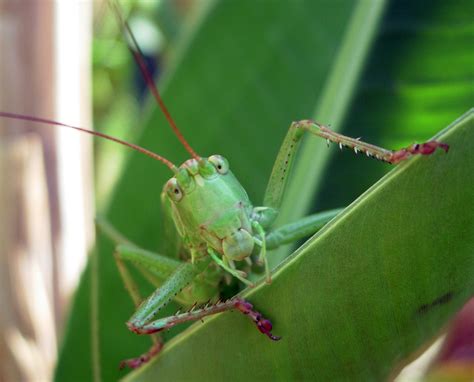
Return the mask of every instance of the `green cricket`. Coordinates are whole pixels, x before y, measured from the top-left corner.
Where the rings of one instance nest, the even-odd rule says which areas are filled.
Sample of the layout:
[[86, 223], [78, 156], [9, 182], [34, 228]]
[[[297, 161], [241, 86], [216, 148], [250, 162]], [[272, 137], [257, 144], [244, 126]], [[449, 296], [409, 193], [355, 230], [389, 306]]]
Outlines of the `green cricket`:
[[[275, 342], [281, 339], [272, 333], [272, 323], [253, 307], [251, 303], [239, 297], [223, 301], [219, 300], [221, 282], [236, 280], [251, 288], [255, 284], [247, 279], [253, 265], [259, 265], [267, 284], [271, 284], [271, 270], [268, 265], [267, 250], [311, 236], [341, 210], [336, 210], [315, 214], [277, 228], [272, 227], [279, 212], [292, 164], [300, 142], [306, 132], [336, 144], [341, 148], [346, 147], [358, 153], [392, 164], [396, 164], [414, 155], [431, 155], [438, 147], [448, 153], [449, 145], [432, 140], [421, 144], [414, 144], [396, 151], [389, 150], [342, 135], [315, 121], [307, 120], [292, 123], [277, 155], [265, 192], [262, 206], [253, 206], [244, 188], [233, 174], [227, 160], [221, 155], [202, 157], [194, 151], [179, 130], [167, 109], [147, 68], [138, 44], [127, 22], [122, 18], [118, 8], [114, 7], [123, 28], [130, 38], [131, 51], [155, 99], [177, 137], [191, 157], [178, 167], [164, 157], [133, 144], [105, 134], [43, 118], [5, 112], [0, 112], [1, 117], [71, 128], [127, 146], [161, 162], [169, 168], [173, 175], [164, 185], [161, 195], [161, 200], [165, 223], [169, 225], [167, 232], [171, 232], [169, 241], [177, 241], [177, 253], [161, 254], [148, 251], [130, 242], [114, 229], [111, 224], [99, 219], [96, 224], [116, 243], [114, 257], [125, 286], [137, 308], [126, 324], [129, 329], [138, 334], [154, 334], [168, 329], [183, 322], [199, 320], [207, 316], [234, 309], [252, 319], [259, 331]], [[132, 264], [151, 278], [159, 287], [143, 301], [137, 291], [137, 287], [127, 268], [127, 264]], [[163, 346], [162, 340], [154, 335], [151, 349], [140, 356], [122, 361], [120, 367], [137, 368], [158, 354]], [[169, 317], [157, 318], [158, 312], [171, 301], [175, 300], [187, 310]]]

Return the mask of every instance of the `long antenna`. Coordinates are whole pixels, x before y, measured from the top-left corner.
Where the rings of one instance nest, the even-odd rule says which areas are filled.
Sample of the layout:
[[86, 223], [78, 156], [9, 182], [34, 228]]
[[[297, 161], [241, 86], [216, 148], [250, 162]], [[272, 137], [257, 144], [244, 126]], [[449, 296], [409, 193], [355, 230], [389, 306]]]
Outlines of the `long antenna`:
[[124, 30], [129, 36], [132, 42], [132, 46], [128, 45], [131, 52], [141, 71], [148, 86], [169, 124], [175, 134], [184, 147], [194, 159], [199, 160], [202, 158], [194, 151], [184, 137], [171, 116], [161, 97], [152, 77], [145, 63], [144, 56], [134, 35], [129, 25], [122, 15], [118, 4], [112, 0], [108, 1], [115, 12]]
[[0, 117], [8, 118], [10, 119], [21, 120], [51, 125], [66, 127], [87, 133], [92, 135], [96, 137], [100, 137], [105, 139], [110, 140], [133, 149], [146, 155], [165, 164], [169, 169], [175, 173], [177, 172], [177, 168], [172, 162], [165, 158], [159, 155], [137, 145], [122, 140], [109, 135], [84, 128], [70, 125], [48, 119], [31, 116], [0, 111]]

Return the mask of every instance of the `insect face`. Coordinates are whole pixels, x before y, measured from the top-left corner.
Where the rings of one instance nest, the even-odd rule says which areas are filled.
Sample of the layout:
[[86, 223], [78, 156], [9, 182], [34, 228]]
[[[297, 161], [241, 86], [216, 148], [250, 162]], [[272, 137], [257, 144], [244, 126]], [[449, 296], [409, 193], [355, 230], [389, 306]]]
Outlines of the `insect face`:
[[210, 245], [217, 251], [232, 260], [241, 260], [248, 256], [252, 253], [254, 245], [250, 218], [252, 210], [252, 206], [247, 194], [230, 170], [228, 161], [219, 154], [198, 160], [192, 158], [181, 165], [177, 174], [167, 182], [164, 188], [164, 194], [171, 202], [173, 220], [178, 230], [184, 237], [188, 237], [192, 243], [200, 243]]

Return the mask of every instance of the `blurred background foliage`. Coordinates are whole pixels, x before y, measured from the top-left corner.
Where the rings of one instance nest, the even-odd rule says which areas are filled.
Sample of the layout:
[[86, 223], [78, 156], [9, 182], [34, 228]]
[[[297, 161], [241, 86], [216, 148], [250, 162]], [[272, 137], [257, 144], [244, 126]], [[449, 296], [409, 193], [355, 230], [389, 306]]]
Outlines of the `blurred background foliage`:
[[[141, 74], [131, 57], [128, 47], [124, 44], [122, 32], [118, 28], [117, 21], [108, 14], [109, 9], [104, 1], [97, 9], [94, 26], [96, 31], [93, 43], [93, 107], [95, 123], [98, 130], [124, 137], [130, 140], [137, 134], [137, 117], [142, 113], [147, 93], [146, 85]], [[198, 5], [194, 0], [182, 0], [176, 1], [162, 0], [153, 2], [136, 0], [120, 3], [125, 15], [131, 15], [128, 21], [140, 42], [148, 67], [157, 80], [167, 65], [165, 58], [172, 54], [176, 38], [185, 24], [189, 23]], [[98, 208], [105, 208], [108, 198], [127, 152], [98, 139], [96, 143], [96, 157], [97, 161], [96, 184]]]
[[[427, 139], [468, 110], [473, 105], [474, 31], [471, 1], [392, 1], [360, 1], [315, 2], [311, 1], [164, 1], [123, 1], [121, 5], [149, 60], [171, 113], [189, 141], [201, 155], [224, 154], [255, 204], [260, 204], [273, 161], [291, 121], [313, 117], [350, 136], [362, 136], [365, 141], [395, 148]], [[186, 154], [169, 131], [163, 118], [144, 91], [144, 85], [111, 12], [105, 7], [98, 7], [95, 25], [98, 37], [94, 40], [94, 112], [96, 129], [138, 143], [167, 157], [179, 164], [186, 159]], [[149, 249], [163, 248], [160, 218], [159, 193], [169, 174], [157, 164], [106, 142], [96, 141], [98, 210], [131, 239]], [[303, 214], [347, 205], [391, 168], [385, 164], [357, 158], [350, 151], [323, 150], [324, 144], [306, 141], [282, 212], [287, 221]], [[99, 255], [101, 376], [108, 381], [124, 375], [115, 368], [121, 359], [139, 354], [147, 348], [148, 341], [127, 332], [124, 323], [134, 309], [120, 282], [112, 257], [112, 244], [100, 238], [97, 248]], [[92, 376], [90, 346], [90, 270], [88, 266], [75, 300], [56, 374], [57, 380], [90, 380]], [[348, 40], [360, 45], [352, 48], [354, 65], [361, 64], [361, 71], [349, 74], [341, 69], [340, 52]], [[338, 106], [339, 93], [329, 94], [326, 82], [335, 75], [342, 89], [346, 79], [350, 85]], [[358, 40], [357, 29], [348, 34], [349, 26], [363, 30], [365, 23], [374, 24], [374, 30], [366, 32], [366, 40]], [[366, 13], [367, 20], [356, 13], [376, 7], [386, 12]], [[168, 338], [177, 335], [183, 328], [176, 328], [166, 334]], [[337, 115], [327, 121], [333, 108]], [[162, 313], [174, 313], [173, 306]]]

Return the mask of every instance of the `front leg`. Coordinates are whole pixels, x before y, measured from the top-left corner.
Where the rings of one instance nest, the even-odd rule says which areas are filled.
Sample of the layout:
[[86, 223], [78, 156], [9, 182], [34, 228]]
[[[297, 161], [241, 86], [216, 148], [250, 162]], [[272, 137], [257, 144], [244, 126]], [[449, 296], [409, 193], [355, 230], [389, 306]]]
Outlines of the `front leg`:
[[[214, 262], [227, 272], [245, 284], [250, 287], [254, 287], [253, 283], [246, 279], [246, 275], [245, 272], [235, 269], [235, 266], [231, 266], [222, 259], [219, 257], [219, 253], [218, 253], [214, 250], [212, 248], [208, 248], [208, 253]], [[226, 259], [225, 256], [224, 259]]]
[[[146, 333], [152, 333], [148, 327], [149, 322], [152, 321], [157, 312], [164, 307], [186, 286], [192, 282], [195, 278], [203, 269], [190, 263], [183, 263], [175, 267], [175, 268], [161, 286], [151, 295], [139, 305], [136, 311], [127, 323], [128, 328], [132, 331], [139, 334]], [[154, 255], [156, 258], [152, 264], [146, 264], [149, 261], [149, 254], [145, 251], [132, 247], [122, 245], [117, 248], [116, 255], [117, 264], [127, 289], [130, 293], [135, 303], [141, 298], [136, 293], [136, 286], [121, 260], [128, 260], [141, 265], [145, 264], [149, 267], [159, 266], [160, 255]], [[155, 341], [149, 351], [137, 357], [121, 361], [119, 368], [121, 369], [125, 367], [137, 368], [148, 361], [159, 353], [163, 346], [163, 341]]]
[[298, 122], [293, 122], [283, 142], [275, 162], [267, 187], [264, 198], [264, 207], [269, 208], [261, 214], [268, 215], [261, 218], [267, 225], [269, 220], [274, 220], [281, 205], [283, 195], [288, 178], [288, 175], [298, 146], [304, 133], [307, 131], [322, 138], [326, 139], [328, 143], [333, 142], [341, 147], [347, 147], [353, 150], [356, 154], [360, 152], [366, 155], [389, 163], [396, 164], [408, 158], [413, 155], [431, 155], [438, 147], [447, 152], [450, 147], [446, 144], [435, 141], [431, 141], [420, 144], [414, 144], [406, 148], [394, 151], [386, 149], [352, 138], [334, 132], [327, 127], [314, 121], [306, 120]]
[[264, 318], [262, 314], [254, 309], [253, 305], [244, 299], [237, 297], [235, 297], [226, 301], [219, 301], [214, 304], [206, 304], [205, 306], [195, 309], [194, 305], [188, 312], [178, 313], [173, 316], [162, 318], [148, 324], [136, 332], [139, 334], [149, 334], [158, 332], [169, 329], [178, 324], [190, 321], [200, 320], [207, 316], [234, 309], [239, 311], [251, 319], [255, 324], [260, 332], [264, 334], [272, 340], [277, 341], [282, 338], [271, 333], [272, 328], [272, 324], [269, 319]]
[[194, 280], [196, 276], [203, 272], [209, 263], [207, 259], [199, 264], [187, 263], [181, 264], [164, 282], [161, 286], [154, 291], [151, 295], [142, 302], [127, 323], [128, 328], [132, 331], [139, 334], [148, 334], [161, 331], [154, 327], [150, 324], [154, 319], [159, 310], [166, 306], [179, 293]]

